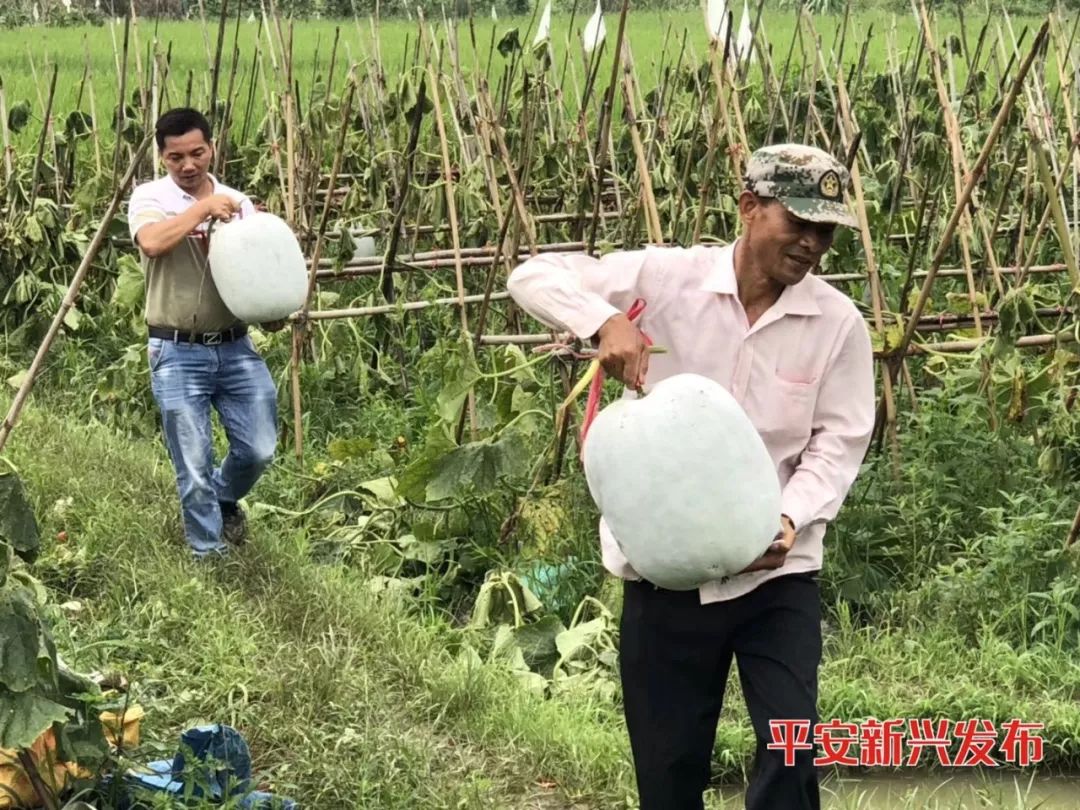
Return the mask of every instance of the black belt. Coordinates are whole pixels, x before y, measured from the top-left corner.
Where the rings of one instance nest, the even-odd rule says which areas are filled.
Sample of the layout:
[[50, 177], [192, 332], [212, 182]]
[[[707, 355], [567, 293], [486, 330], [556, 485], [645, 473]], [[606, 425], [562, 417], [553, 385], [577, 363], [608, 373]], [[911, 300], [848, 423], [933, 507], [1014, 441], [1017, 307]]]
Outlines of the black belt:
[[161, 327], [149, 326], [149, 337], [179, 342], [197, 343], [207, 345], [216, 345], [240, 339], [247, 334], [247, 325], [241, 325], [224, 331], [197, 333]]

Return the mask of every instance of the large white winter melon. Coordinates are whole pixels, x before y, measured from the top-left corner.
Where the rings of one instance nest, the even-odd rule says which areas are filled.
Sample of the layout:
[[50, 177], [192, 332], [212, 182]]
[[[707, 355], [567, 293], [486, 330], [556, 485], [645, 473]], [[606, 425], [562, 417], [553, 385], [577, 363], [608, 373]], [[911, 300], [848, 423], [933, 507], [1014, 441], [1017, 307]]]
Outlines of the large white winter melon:
[[262, 323], [282, 319], [298, 310], [305, 301], [308, 283], [306, 262], [297, 239], [289, 226], [281, 218], [266, 212], [258, 212], [214, 227], [210, 237], [208, 260], [214, 283], [226, 307], [239, 319], [247, 323]]
[[583, 450], [583, 463], [590, 492], [626, 559], [643, 578], [668, 590], [689, 590], [740, 571], [764, 553], [780, 529], [781, 493], [776, 469], [759, 434], [735, 399], [716, 381], [688, 372], [661, 380], [641, 399], [619, 399], [600, 412], [589, 429]]

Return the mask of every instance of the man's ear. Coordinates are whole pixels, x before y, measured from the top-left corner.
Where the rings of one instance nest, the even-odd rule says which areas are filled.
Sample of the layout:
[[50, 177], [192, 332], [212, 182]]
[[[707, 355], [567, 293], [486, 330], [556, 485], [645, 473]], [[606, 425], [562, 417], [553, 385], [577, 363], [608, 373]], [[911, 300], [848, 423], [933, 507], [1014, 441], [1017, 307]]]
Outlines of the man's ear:
[[755, 216], [762, 206], [762, 200], [749, 190], [743, 190], [738, 201], [738, 207], [740, 218], [743, 222], [748, 222]]

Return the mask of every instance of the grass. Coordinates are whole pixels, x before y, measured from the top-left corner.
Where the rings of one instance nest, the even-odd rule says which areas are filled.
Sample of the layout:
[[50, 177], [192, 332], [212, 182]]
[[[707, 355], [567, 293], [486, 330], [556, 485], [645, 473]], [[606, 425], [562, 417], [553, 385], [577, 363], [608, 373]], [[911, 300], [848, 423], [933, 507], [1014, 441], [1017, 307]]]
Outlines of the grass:
[[[134, 697], [149, 710], [144, 732], [152, 743], [168, 746], [182, 728], [197, 722], [222, 721], [238, 726], [252, 743], [257, 768], [268, 786], [318, 808], [494, 807], [539, 808], [633, 806], [633, 779], [618, 705], [567, 698], [544, 701], [517, 687], [510, 674], [492, 665], [476, 665], [458, 653], [463, 636], [445, 621], [371, 593], [362, 569], [312, 563], [302, 531], [274, 518], [254, 520], [255, 543], [222, 565], [196, 566], [182, 552], [170, 469], [156, 443], [131, 441], [99, 425], [85, 425], [50, 408], [32, 407], [14, 435], [11, 458], [28, 482], [47, 538], [67, 530], [67, 543], [50, 542], [36, 569], [59, 604], [72, 601], [57, 629], [62, 655], [81, 670], [122, 671], [134, 684]], [[1016, 717], [1047, 722], [1047, 768], [1067, 768], [1080, 762], [1080, 664], [1043, 645], [1020, 650], [987, 635], [968, 645], [942, 616], [861, 628], [840, 609], [830, 634], [821, 679], [822, 717]], [[750, 729], [733, 679], [718, 736], [717, 767], [729, 787], [713, 796], [713, 807], [731, 807], [752, 753]], [[1004, 796], [998, 804], [928, 803], [929, 790], [953, 775], [938, 773], [891, 797], [889, 807], [1018, 807], [1008, 782], [969, 786], [971, 803], [988, 790]], [[871, 788], [827, 780], [827, 789], [840, 791], [828, 807], [876, 808]], [[288, 507], [287, 461], [283, 460], [255, 494]], [[65, 497], [73, 500], [61, 517], [53, 505]], [[145, 755], [160, 756], [161, 749], [150, 745]]]
[[[111, 23], [105, 26], [35, 27], [20, 29], [18, 36], [6, 36], [0, 46], [0, 74], [10, 107], [24, 100], [31, 102], [37, 122], [43, 114], [53, 64], [59, 69], [55, 109], [64, 116], [74, 109], [88, 110], [88, 94], [81, 84], [88, 64], [99, 118], [103, 120], [116, 108], [124, 28]], [[208, 57], [216, 45], [217, 25], [210, 24], [205, 34], [200, 23], [159, 21], [140, 20], [134, 30], [144, 71], [152, 44], [171, 56], [167, 105], [183, 104], [190, 76], [196, 100], [210, 98], [212, 58]], [[685, 38], [688, 62], [699, 65], [709, 47], [700, 10], [675, 12], [631, 11], [627, 23], [627, 35], [643, 93], [657, 85], [663, 64], [673, 64]], [[315, 76], [327, 69], [335, 31], [340, 30], [341, 41], [334, 80], [340, 88], [350, 61], [355, 60], [366, 70], [374, 64], [376, 52], [371, 21], [299, 21], [294, 24], [294, 64], [302, 101]], [[852, 14], [844, 48], [845, 64], [853, 63], [868, 36], [867, 70], [870, 74], [887, 69], [890, 39], [904, 59], [917, 42], [918, 30], [913, 16], [875, 9]], [[498, 80], [504, 60], [492, 47], [508, 31], [517, 27], [523, 45], [531, 44], [537, 20], [527, 17], [492, 20], [482, 15], [475, 21], [475, 48], [467, 24], [460, 25], [458, 37], [463, 69], [470, 72], [476, 63], [488, 69], [492, 84]], [[552, 23], [553, 64], [565, 93], [574, 98], [583, 81], [585, 63], [579, 37], [589, 13], [579, 14], [571, 25], [569, 12], [555, 13]], [[391, 18], [378, 24], [378, 51], [390, 85], [413, 59], [418, 29], [415, 21]], [[779, 72], [797, 33], [794, 12], [769, 9], [762, 21]], [[981, 16], [969, 10], [963, 30], [957, 17], [942, 16], [936, 24], [939, 39], [964, 31], [973, 47], [985, 22], [993, 35], [1004, 27], [1001, 15]], [[239, 23], [238, 98], [246, 100], [255, 48], [262, 29], [257, 23]], [[826, 54], [839, 47], [842, 14], [816, 15], [814, 24]], [[601, 87], [607, 84], [619, 15], [607, 14], [608, 37], [601, 67]], [[232, 60], [235, 23], [230, 21], [224, 44], [220, 96], [224, 95]], [[129, 55], [127, 87], [130, 94], [137, 92], [139, 79], [134, 44]], [[15, 140], [20, 152], [33, 148], [39, 126], [32, 124]], [[1011, 21], [1018, 39], [1026, 26], [1037, 27], [1040, 19], [1018, 16]], [[798, 76], [803, 59], [800, 45], [795, 47], [791, 76]], [[445, 43], [446, 31], [439, 18], [430, 21], [439, 25], [438, 42]], [[957, 60], [958, 81], [966, 77], [962, 58]], [[760, 84], [760, 69], [754, 68], [748, 80]]]

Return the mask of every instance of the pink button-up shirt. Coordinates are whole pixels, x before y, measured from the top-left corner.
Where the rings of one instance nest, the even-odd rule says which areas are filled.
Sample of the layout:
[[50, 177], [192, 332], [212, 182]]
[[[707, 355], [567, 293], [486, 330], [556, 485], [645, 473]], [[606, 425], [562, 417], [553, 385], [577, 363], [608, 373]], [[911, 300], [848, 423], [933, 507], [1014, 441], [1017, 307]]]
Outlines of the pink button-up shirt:
[[[785, 289], [775, 304], [751, 326], [738, 296], [733, 245], [688, 248], [649, 247], [642, 250], [617, 252], [596, 259], [583, 255], [538, 254], [515, 269], [508, 280], [508, 291], [523, 309], [550, 327], [584, 339], [592, 337], [611, 315], [627, 311], [637, 297], [648, 304], [636, 324], [667, 352], [651, 355], [645, 388], [677, 373], [692, 372], [715, 379], [735, 397], [759, 432], [776, 466], [782, 490], [782, 510], [796, 525], [797, 539], [782, 568], [737, 575], [700, 586], [702, 604], [734, 598], [779, 575], [821, 569], [825, 523], [835, 517], [857, 474], [871, 436], [875, 415], [874, 370], [871, 343], [866, 325], [852, 301], [815, 275]], [[640, 579], [622, 554], [605, 521], [600, 519], [602, 559], [608, 571], [623, 578]]]

